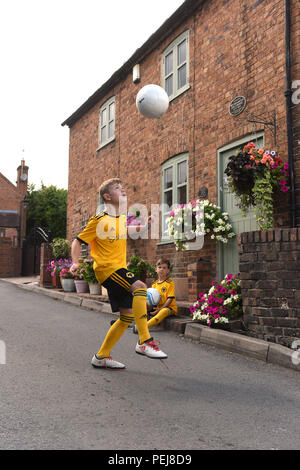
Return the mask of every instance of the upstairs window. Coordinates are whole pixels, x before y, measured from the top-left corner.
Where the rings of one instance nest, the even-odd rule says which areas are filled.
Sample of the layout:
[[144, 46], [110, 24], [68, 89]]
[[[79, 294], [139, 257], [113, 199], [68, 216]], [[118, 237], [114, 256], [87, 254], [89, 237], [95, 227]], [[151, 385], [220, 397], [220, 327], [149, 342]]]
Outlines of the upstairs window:
[[107, 144], [115, 139], [115, 97], [111, 97], [107, 102], [103, 104], [100, 110], [100, 115], [99, 148], [101, 148]]
[[166, 49], [163, 54], [162, 77], [163, 75], [163, 87], [166, 91], [171, 101], [173, 99], [185, 91], [189, 88], [189, 31], [185, 31], [172, 42]]

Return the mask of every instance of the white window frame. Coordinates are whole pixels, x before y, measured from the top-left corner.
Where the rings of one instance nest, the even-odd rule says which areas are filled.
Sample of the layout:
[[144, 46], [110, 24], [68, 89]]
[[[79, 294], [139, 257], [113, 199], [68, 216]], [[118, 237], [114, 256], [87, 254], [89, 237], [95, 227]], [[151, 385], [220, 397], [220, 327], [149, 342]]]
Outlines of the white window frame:
[[[186, 186], [186, 204], [189, 200], [189, 153], [183, 153], [172, 158], [168, 160], [162, 165], [161, 172], [161, 202], [162, 206], [161, 217], [161, 228], [162, 226], [161, 235], [161, 243], [170, 243], [170, 240], [164, 240], [164, 231], [166, 228], [164, 225], [164, 218], [167, 214], [167, 212], [164, 212], [164, 201], [165, 193], [172, 190], [172, 205], [176, 205], [179, 204], [178, 199], [178, 189], [181, 187]], [[186, 183], [178, 184], [178, 165], [183, 162], [186, 162], [187, 166], [187, 179]], [[164, 180], [165, 170], [170, 169], [168, 168], [172, 168], [172, 188], [164, 188]]]
[[[109, 99], [102, 105], [100, 109], [99, 122], [99, 146], [97, 150], [99, 150], [114, 140], [115, 140], [115, 120], [116, 104], [116, 100], [115, 96], [114, 96]], [[108, 137], [108, 132], [109, 124], [113, 122], [114, 124], [114, 131], [112, 136]], [[112, 104], [114, 104], [114, 114], [113, 119], [109, 119], [109, 109]], [[102, 119], [103, 112], [106, 112], [106, 121], [105, 124], [102, 120]], [[102, 129], [104, 129], [105, 127], [105, 136], [103, 140], [101, 140], [102, 133]]]
[[[169, 45], [164, 51], [162, 57], [162, 86], [166, 91], [166, 79], [173, 74], [173, 93], [169, 97], [169, 101], [171, 101], [183, 93], [190, 88], [189, 79], [189, 30], [186, 30], [176, 38]], [[178, 88], [178, 70], [184, 65], [186, 65], [186, 84], [180, 88]], [[178, 65], [178, 46], [186, 40], [186, 57], [185, 61]], [[166, 57], [171, 53], [173, 53], [173, 69], [171, 73], [167, 75], [165, 73], [165, 65]]]

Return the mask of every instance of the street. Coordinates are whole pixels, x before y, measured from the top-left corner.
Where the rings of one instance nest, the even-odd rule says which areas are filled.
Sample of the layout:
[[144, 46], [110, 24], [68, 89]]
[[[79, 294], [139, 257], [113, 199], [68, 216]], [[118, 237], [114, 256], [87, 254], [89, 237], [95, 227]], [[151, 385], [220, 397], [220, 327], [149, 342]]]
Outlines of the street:
[[9, 283], [0, 281], [0, 340], [6, 344], [6, 364], [0, 365], [1, 378], [0, 423], [0, 449], [80, 449], [149, 450], [204, 449], [298, 449], [300, 445], [299, 414], [300, 406], [299, 373], [295, 371], [188, 341], [169, 331], [153, 331], [154, 339], [161, 341], [161, 349], [168, 354], [167, 368], [158, 360], [152, 360], [135, 353], [134, 349], [138, 336], [127, 330], [112, 352], [114, 358], [126, 364], [127, 369], [123, 371], [96, 370], [90, 364], [91, 357], [98, 349], [109, 327], [112, 316], [90, 311], [21, 289]]

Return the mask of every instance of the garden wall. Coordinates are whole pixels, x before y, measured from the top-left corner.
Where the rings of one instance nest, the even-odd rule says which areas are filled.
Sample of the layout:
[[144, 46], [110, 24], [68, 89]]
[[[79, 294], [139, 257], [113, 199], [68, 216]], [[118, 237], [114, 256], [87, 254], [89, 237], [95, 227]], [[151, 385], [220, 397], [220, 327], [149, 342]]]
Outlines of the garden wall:
[[295, 340], [300, 339], [300, 228], [287, 228], [264, 231], [247, 232], [238, 235], [241, 288], [242, 292], [244, 321], [250, 335], [254, 337], [281, 344], [290, 347]]

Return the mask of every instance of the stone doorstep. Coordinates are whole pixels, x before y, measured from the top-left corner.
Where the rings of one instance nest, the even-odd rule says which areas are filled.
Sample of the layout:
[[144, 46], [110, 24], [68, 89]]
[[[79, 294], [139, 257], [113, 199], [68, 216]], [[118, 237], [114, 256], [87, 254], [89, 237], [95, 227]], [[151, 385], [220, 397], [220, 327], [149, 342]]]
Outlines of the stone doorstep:
[[294, 351], [284, 346], [235, 333], [222, 330], [213, 329], [207, 326], [190, 322], [186, 325], [184, 337], [195, 341], [233, 352], [238, 353], [261, 360], [265, 362], [276, 364], [299, 371], [300, 371], [300, 356], [299, 352], [293, 362], [293, 357]]

